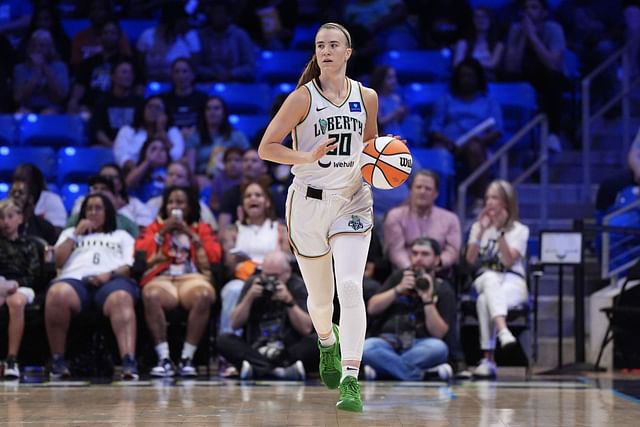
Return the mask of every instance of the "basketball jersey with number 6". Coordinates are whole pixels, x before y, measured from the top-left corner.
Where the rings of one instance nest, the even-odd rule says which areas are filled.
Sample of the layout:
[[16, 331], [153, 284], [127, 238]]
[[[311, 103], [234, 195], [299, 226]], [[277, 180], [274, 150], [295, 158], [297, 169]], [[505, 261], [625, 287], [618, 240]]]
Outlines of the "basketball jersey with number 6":
[[310, 105], [308, 113], [301, 123], [296, 126], [292, 133], [294, 149], [305, 152], [313, 151], [320, 143], [331, 137], [335, 137], [337, 141], [336, 148], [316, 162], [296, 165], [292, 169], [296, 182], [316, 188], [330, 190], [345, 188], [353, 185], [362, 180], [359, 162], [361, 153], [363, 149], [363, 135], [367, 114], [362, 95], [361, 83], [347, 78], [348, 90], [348, 97], [338, 106], [323, 96], [314, 79], [303, 86], [310, 92]]

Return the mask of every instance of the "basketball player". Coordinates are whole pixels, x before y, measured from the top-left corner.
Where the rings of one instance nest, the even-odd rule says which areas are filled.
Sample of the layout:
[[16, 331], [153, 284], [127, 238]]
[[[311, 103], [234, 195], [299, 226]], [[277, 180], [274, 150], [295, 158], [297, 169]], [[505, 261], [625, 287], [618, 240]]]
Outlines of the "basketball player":
[[[330, 389], [339, 388], [338, 409], [359, 412], [363, 410], [358, 377], [366, 326], [366, 318], [362, 284], [372, 225], [372, 199], [370, 187], [363, 181], [359, 165], [363, 142], [377, 136], [377, 120], [378, 98], [374, 90], [346, 77], [347, 62], [352, 54], [351, 36], [342, 25], [327, 22], [319, 28], [315, 40], [315, 53], [302, 73], [296, 90], [291, 93], [269, 125], [260, 143], [259, 154], [264, 160], [293, 165], [292, 172], [295, 177], [289, 189], [286, 205], [286, 215], [289, 237], [308, 290], [308, 309], [319, 339], [321, 381]], [[339, 328], [332, 324], [334, 288], [334, 271], [341, 311]], [[290, 132], [293, 139], [293, 148], [284, 147], [281, 143]]]

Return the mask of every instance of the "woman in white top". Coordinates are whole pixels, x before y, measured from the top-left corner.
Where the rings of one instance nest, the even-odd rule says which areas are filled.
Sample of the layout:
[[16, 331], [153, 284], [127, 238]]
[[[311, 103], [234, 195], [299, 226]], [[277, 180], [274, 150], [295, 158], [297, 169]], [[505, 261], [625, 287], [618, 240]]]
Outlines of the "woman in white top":
[[230, 321], [230, 314], [237, 302], [245, 281], [253, 273], [256, 267], [261, 265], [265, 255], [275, 250], [280, 249], [286, 253], [290, 252], [289, 245], [284, 225], [275, 220], [275, 212], [269, 190], [258, 182], [252, 181], [242, 186], [242, 204], [239, 210], [238, 221], [232, 226], [223, 231], [226, 257], [225, 262], [227, 268], [234, 273], [234, 279], [226, 283], [222, 289], [221, 294], [222, 304], [220, 326], [220, 333], [231, 332]]
[[139, 287], [129, 277], [130, 268], [133, 264], [134, 240], [126, 231], [116, 229], [116, 212], [110, 200], [102, 194], [92, 194], [86, 197], [82, 205], [77, 226], [66, 229], [62, 232], [55, 246], [55, 260], [59, 270], [58, 277], [54, 279], [46, 294], [45, 311], [45, 321], [48, 339], [52, 355], [50, 376], [54, 379], [70, 377], [70, 373], [64, 357], [67, 334], [72, 317], [84, 310], [98, 309], [110, 320], [122, 358], [122, 380], [136, 380], [138, 376], [135, 354], [136, 332], [136, 320], [134, 306], [139, 297]]
[[495, 377], [496, 373], [494, 354], [496, 333], [502, 347], [516, 344], [516, 339], [507, 327], [506, 318], [508, 309], [527, 301], [528, 295], [524, 263], [529, 235], [529, 228], [518, 221], [518, 204], [516, 194], [511, 184], [502, 180], [495, 180], [488, 187], [485, 197], [485, 205], [477, 220], [472, 226], [466, 252], [466, 262], [480, 267], [472, 284], [478, 293], [477, 310], [480, 333], [480, 344], [485, 356], [473, 373], [479, 377]]
[[[357, 378], [361, 361], [366, 327], [366, 312], [364, 304], [362, 285], [367, 255], [371, 237], [373, 203], [370, 188], [363, 180], [358, 162], [365, 142], [377, 136], [377, 121], [378, 99], [375, 91], [346, 76], [347, 63], [352, 54], [351, 36], [343, 26], [335, 23], [324, 23], [316, 33], [314, 54], [300, 77], [297, 88], [287, 98], [267, 128], [259, 146], [259, 154], [262, 159], [293, 166], [291, 171], [295, 176], [287, 197], [287, 221], [289, 236], [308, 291], [308, 310], [319, 338], [321, 380], [330, 389], [339, 389], [338, 409], [359, 412], [363, 409]], [[337, 289], [340, 306], [340, 326], [332, 325], [334, 285]], [[293, 138], [293, 149], [281, 144], [290, 133]]]
[[168, 120], [165, 103], [160, 96], [153, 96], [146, 99], [141, 110], [137, 112], [132, 126], [124, 125], [118, 132], [115, 139], [113, 149], [116, 163], [126, 171], [132, 169], [138, 162], [142, 146], [149, 137], [158, 134], [165, 134], [171, 145], [170, 151], [171, 159], [176, 160], [182, 158], [185, 150], [184, 140], [182, 134], [177, 127], [167, 127]]

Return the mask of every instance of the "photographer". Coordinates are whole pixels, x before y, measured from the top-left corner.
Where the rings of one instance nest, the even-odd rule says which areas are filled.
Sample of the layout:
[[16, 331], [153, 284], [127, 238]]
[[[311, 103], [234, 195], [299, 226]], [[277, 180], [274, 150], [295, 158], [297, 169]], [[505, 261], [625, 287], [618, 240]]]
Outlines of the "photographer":
[[239, 302], [231, 314], [231, 325], [233, 329], [243, 328], [243, 336], [239, 337], [233, 334], [223, 334], [218, 339], [218, 352], [241, 372], [241, 380], [270, 376], [277, 378], [291, 380], [304, 380], [306, 375], [304, 366], [318, 366], [317, 337], [312, 332], [312, 323], [306, 307], [307, 295], [304, 283], [301, 278], [292, 274], [287, 255], [279, 250], [268, 253], [264, 258], [262, 272], [249, 278], [242, 289]]
[[442, 379], [448, 379], [452, 373], [452, 369], [446, 362], [450, 351], [444, 339], [448, 334], [452, 335], [455, 329], [456, 305], [454, 292], [448, 283], [435, 277], [435, 271], [440, 262], [440, 247], [436, 240], [421, 236], [412, 242], [410, 256], [411, 268], [397, 271], [392, 274], [378, 293], [370, 298], [367, 308], [372, 319], [370, 333], [364, 344], [363, 362], [365, 366], [365, 377], [370, 380], [380, 376], [401, 380], [421, 380], [428, 369], [433, 368]]

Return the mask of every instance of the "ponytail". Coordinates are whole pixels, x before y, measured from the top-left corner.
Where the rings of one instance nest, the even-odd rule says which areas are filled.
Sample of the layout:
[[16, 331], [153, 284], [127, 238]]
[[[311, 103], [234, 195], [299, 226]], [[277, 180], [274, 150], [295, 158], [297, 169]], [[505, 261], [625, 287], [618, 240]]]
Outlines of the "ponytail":
[[315, 53], [314, 53], [311, 58], [308, 62], [305, 68], [298, 81], [296, 89], [304, 85], [310, 81], [319, 77], [320, 75], [320, 70]]
[[[296, 89], [313, 80], [320, 76], [320, 69], [317, 62], [317, 58], [315, 52], [307, 64], [298, 81]], [[329, 22], [331, 23], [326, 23], [320, 26], [318, 32], [323, 29], [333, 29], [338, 30], [343, 33], [346, 39], [347, 45], [348, 48], [352, 48], [351, 36], [344, 26], [339, 24]]]

